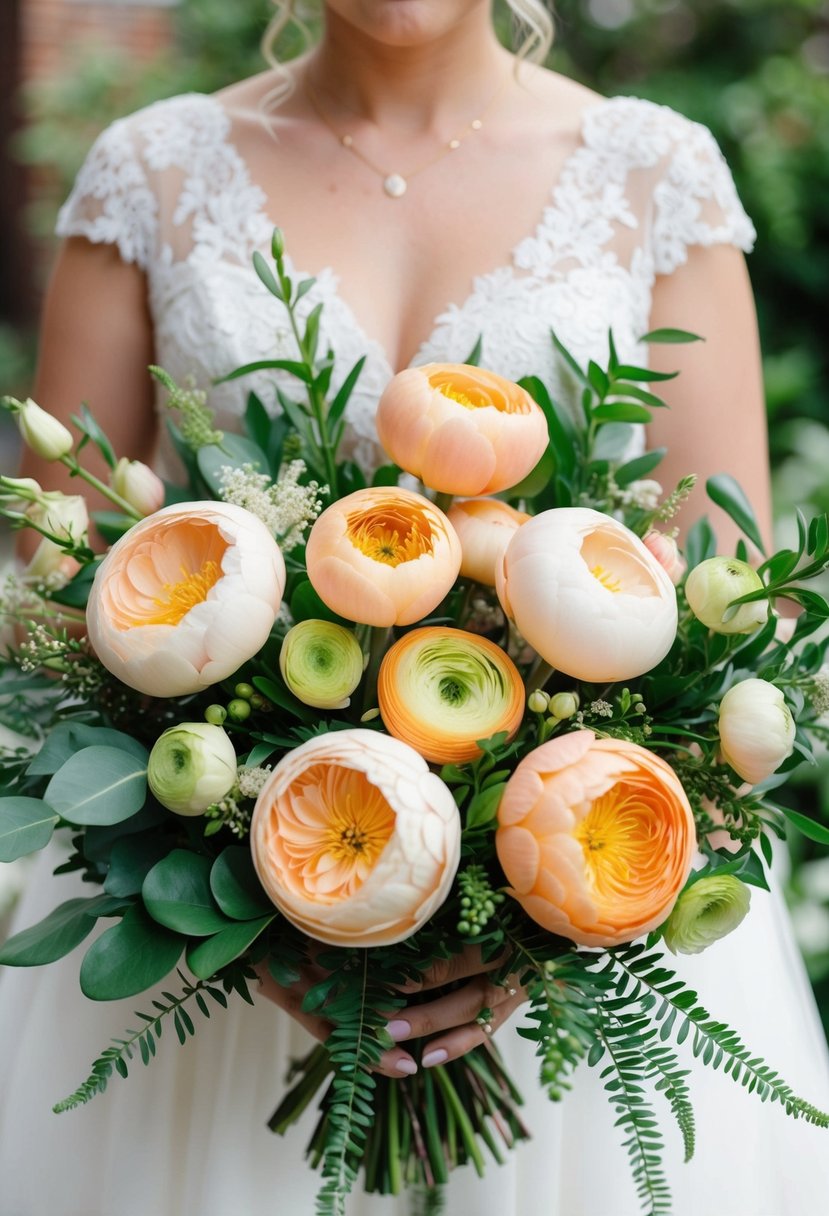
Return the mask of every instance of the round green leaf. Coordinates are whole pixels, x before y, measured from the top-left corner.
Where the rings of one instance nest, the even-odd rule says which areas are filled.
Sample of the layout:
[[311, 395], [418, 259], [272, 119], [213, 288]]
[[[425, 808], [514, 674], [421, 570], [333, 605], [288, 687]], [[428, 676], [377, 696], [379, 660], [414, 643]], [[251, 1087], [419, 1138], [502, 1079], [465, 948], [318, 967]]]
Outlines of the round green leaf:
[[208, 979], [223, 967], [241, 955], [275, 917], [276, 913], [274, 913], [241, 923], [232, 924], [214, 936], [188, 949], [187, 962], [189, 968], [198, 979]]
[[146, 753], [143, 759], [119, 748], [95, 745], [74, 753], [53, 776], [46, 790], [45, 798], [60, 815], [72, 824], [85, 825], [110, 825], [126, 820], [141, 809], [146, 797]]
[[273, 906], [264, 893], [255, 871], [249, 849], [243, 846], [229, 846], [214, 862], [210, 875], [210, 887], [213, 895], [222, 912], [234, 920], [243, 921], [251, 920], [273, 911]]
[[114, 1000], [134, 995], [151, 987], [166, 976], [177, 964], [184, 942], [180, 936], [170, 932], [154, 922], [138, 904], [127, 910], [120, 922], [105, 931], [92, 945], [84, 957], [80, 971], [80, 986], [86, 997], [95, 1000]]
[[189, 936], [206, 936], [219, 932], [230, 923], [219, 909], [211, 892], [210, 883], [211, 859], [183, 849], [176, 849], [156, 864], [148, 873], [142, 887], [142, 896], [146, 909], [154, 920], [170, 929]]
[[108, 894], [121, 897], [139, 894], [147, 874], [158, 861], [168, 852], [170, 841], [153, 833], [144, 833], [139, 835], [120, 839], [115, 842], [109, 858], [109, 867], [104, 883], [104, 889]]
[[84, 723], [65, 721], [53, 727], [40, 750], [27, 768], [27, 775], [51, 775], [58, 771], [71, 756], [82, 749], [96, 745], [120, 748], [146, 761], [148, 753], [142, 744], [127, 734], [110, 728], [94, 727]]
[[93, 928], [97, 916], [111, 914], [122, 902], [103, 896], [97, 896], [92, 898], [76, 898], [62, 904], [41, 921], [10, 938], [0, 950], [0, 964], [12, 966], [36, 966], [51, 963], [63, 957], [83, 941]]
[[0, 862], [11, 862], [22, 856], [40, 850], [48, 844], [58, 819], [52, 808], [40, 799], [22, 796], [15, 796], [0, 799]]

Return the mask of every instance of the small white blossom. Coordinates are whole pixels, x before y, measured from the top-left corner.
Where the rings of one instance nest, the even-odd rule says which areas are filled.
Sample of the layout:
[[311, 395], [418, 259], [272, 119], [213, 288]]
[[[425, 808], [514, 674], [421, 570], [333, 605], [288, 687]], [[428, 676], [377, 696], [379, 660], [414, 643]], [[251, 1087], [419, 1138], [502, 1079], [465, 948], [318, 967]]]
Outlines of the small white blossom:
[[824, 664], [814, 677], [809, 690], [809, 699], [816, 714], [821, 715], [829, 712], [829, 665]]
[[257, 798], [272, 770], [267, 767], [250, 767], [240, 766], [237, 771], [237, 782], [240, 795], [246, 798]]
[[623, 505], [634, 506], [646, 511], [652, 511], [658, 508], [663, 492], [663, 487], [654, 479], [642, 479], [630, 482], [620, 493], [620, 500]]
[[589, 710], [593, 715], [601, 717], [613, 717], [613, 708], [611, 704], [601, 698], [590, 703]]
[[225, 501], [244, 508], [257, 516], [276, 537], [282, 549], [289, 550], [301, 540], [304, 532], [320, 513], [323, 505], [319, 495], [328, 491], [314, 480], [303, 486], [298, 481], [307, 469], [303, 460], [294, 460], [281, 468], [276, 483], [266, 474], [257, 472], [251, 463], [238, 467], [224, 466], [221, 471], [221, 497]]

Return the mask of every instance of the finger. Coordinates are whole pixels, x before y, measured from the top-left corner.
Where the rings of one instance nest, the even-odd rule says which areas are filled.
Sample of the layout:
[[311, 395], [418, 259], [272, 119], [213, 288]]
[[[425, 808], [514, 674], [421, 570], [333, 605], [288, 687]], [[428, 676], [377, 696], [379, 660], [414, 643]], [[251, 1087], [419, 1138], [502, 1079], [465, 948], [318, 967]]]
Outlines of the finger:
[[400, 1079], [401, 1077], [414, 1075], [418, 1070], [417, 1064], [411, 1055], [401, 1048], [395, 1048], [383, 1053], [377, 1065], [373, 1070], [393, 1079]]
[[489, 1031], [480, 1023], [473, 1021], [441, 1035], [429, 1042], [420, 1062], [424, 1068], [434, 1067], [460, 1057], [488, 1040], [495, 1031], [502, 1026], [526, 998], [525, 993], [519, 989], [496, 1007], [492, 1007], [492, 1015], [487, 1024]]
[[436, 960], [422, 975], [420, 982], [414, 981], [404, 986], [402, 990], [406, 992], [424, 991], [439, 987], [470, 976], [497, 969], [504, 961], [504, 956], [499, 956], [484, 963], [481, 957], [480, 947], [468, 946], [461, 952], [446, 959]]
[[386, 1028], [391, 1037], [398, 1042], [435, 1034], [464, 1025], [475, 1020], [483, 1010], [497, 1008], [516, 991], [490, 984], [485, 975], [478, 975], [456, 990], [420, 1005], [410, 1006], [396, 1012]]

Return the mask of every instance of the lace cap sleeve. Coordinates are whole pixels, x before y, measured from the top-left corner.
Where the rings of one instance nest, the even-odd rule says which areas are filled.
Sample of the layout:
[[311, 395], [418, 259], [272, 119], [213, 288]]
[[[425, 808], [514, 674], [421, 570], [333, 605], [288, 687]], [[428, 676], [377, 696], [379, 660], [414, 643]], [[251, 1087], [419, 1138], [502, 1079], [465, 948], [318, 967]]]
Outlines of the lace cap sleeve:
[[654, 209], [651, 236], [654, 267], [657, 274], [668, 274], [687, 261], [689, 247], [729, 244], [748, 252], [753, 248], [756, 232], [739, 199], [730, 170], [713, 136], [707, 128], [684, 118], [671, 111], [665, 111], [670, 117], [670, 151], [664, 162], [664, 170], [655, 184], [653, 198]]
[[158, 224], [158, 205], [136, 145], [135, 135], [130, 120], [122, 119], [115, 122], [98, 136], [80, 170], [71, 193], [59, 213], [55, 232], [62, 237], [83, 236], [92, 242], [116, 245], [124, 261], [137, 264], [146, 270], [151, 260]]

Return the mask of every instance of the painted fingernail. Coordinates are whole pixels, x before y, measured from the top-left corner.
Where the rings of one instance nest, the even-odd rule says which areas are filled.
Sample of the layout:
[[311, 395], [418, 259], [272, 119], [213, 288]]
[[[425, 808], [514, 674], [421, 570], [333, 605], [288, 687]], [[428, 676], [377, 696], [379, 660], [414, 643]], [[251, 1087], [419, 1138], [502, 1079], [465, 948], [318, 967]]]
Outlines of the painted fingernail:
[[407, 1075], [415, 1075], [418, 1071], [418, 1067], [415, 1061], [409, 1057], [404, 1057], [396, 1062], [395, 1067], [398, 1072]]
[[422, 1065], [427, 1068], [434, 1067], [443, 1063], [448, 1059], [448, 1052], [444, 1049], [436, 1049], [426, 1053], [422, 1057]]
[[392, 1020], [386, 1024], [386, 1030], [392, 1039], [396, 1041], [404, 1039], [411, 1035], [411, 1027], [410, 1023], [404, 1020]]

